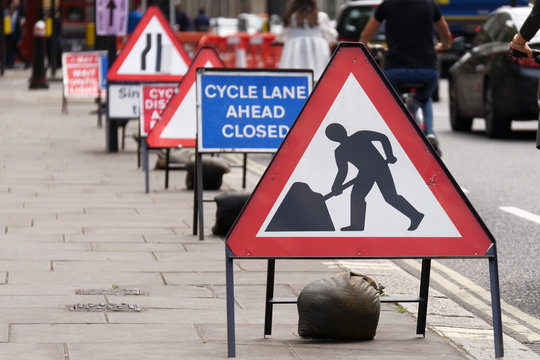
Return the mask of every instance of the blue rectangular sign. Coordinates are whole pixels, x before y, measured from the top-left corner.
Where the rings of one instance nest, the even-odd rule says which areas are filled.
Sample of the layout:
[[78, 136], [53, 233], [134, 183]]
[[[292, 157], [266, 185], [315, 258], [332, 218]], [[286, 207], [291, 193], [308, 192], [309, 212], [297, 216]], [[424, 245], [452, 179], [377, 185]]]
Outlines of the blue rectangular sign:
[[107, 82], [108, 64], [108, 56], [107, 52], [99, 52], [100, 54], [99, 58], [100, 64], [100, 89], [102, 90], [106, 90], [107, 86]]
[[231, 71], [220, 69], [199, 69], [197, 75], [198, 135], [198, 151], [203, 152], [273, 152], [277, 150], [310, 94], [312, 89], [313, 75], [311, 70], [293, 71], [276, 71], [262, 70], [258, 71], [235, 69]]

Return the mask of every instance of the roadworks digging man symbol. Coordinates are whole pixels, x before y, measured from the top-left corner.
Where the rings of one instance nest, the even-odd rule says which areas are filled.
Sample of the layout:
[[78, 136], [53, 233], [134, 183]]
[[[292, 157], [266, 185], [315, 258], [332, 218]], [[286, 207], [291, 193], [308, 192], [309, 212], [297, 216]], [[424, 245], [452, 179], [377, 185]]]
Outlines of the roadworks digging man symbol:
[[[341, 194], [344, 188], [343, 184], [348, 172], [348, 162], [353, 165], [359, 170], [356, 178], [350, 181], [352, 187], [351, 198], [350, 225], [340, 229], [344, 231], [363, 231], [365, 226], [366, 208], [366, 197], [376, 183], [385, 201], [410, 219], [409, 232], [417, 229], [424, 216], [417, 210], [402, 196], [397, 193], [392, 175], [389, 168], [389, 164], [393, 164], [398, 160], [393, 154], [391, 145], [386, 135], [372, 131], [359, 131], [348, 137], [345, 127], [334, 122], [326, 128], [326, 135], [330, 140], [340, 143], [335, 152], [335, 157], [338, 170], [331, 191], [336, 195]], [[386, 157], [385, 159], [374, 145], [375, 140], [381, 143]]]
[[[301, 182], [295, 182], [291, 187], [265, 230], [270, 232], [291, 231], [336, 231], [325, 202], [334, 196], [339, 196], [347, 187], [352, 186], [350, 205], [350, 225], [343, 227], [340, 231], [364, 231], [367, 205], [366, 198], [376, 183], [385, 201], [411, 220], [407, 231], [415, 231], [423, 220], [424, 214], [420, 212], [407, 201], [403, 196], [398, 194], [395, 185], [389, 165], [397, 162], [397, 158], [393, 155], [392, 147], [386, 135], [376, 131], [362, 130], [348, 136], [346, 129], [339, 123], [330, 123], [325, 130], [326, 138], [339, 144], [335, 150], [335, 159], [338, 170], [330, 193], [323, 195], [312, 191], [308, 184]], [[347, 176], [349, 163], [358, 169], [356, 177], [344, 183]], [[384, 152], [384, 157], [375, 146], [376, 142], [380, 143]]]

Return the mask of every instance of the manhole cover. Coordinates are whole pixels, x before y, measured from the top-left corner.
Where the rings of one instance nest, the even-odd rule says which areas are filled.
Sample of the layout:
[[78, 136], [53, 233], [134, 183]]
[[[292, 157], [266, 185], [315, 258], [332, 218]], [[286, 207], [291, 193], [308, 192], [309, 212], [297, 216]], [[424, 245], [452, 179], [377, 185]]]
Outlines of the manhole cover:
[[142, 291], [139, 289], [127, 289], [115, 288], [113, 289], [78, 289], [74, 292], [78, 295], [109, 295], [114, 296], [114, 295], [118, 296], [135, 295], [142, 295]]
[[128, 312], [141, 312], [141, 306], [137, 304], [128, 304], [124, 303], [120, 304], [95, 304], [89, 303], [83, 304], [79, 303], [71, 306], [69, 311], [90, 312], [117, 311]]

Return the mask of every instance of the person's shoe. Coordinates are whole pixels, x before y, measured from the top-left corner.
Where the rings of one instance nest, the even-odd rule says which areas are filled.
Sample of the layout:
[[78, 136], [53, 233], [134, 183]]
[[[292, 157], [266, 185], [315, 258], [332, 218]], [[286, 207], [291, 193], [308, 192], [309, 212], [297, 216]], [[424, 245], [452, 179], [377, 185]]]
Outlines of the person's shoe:
[[442, 156], [442, 152], [440, 149], [439, 143], [437, 137], [433, 134], [427, 134], [426, 137], [428, 141], [439, 156], [440, 157]]

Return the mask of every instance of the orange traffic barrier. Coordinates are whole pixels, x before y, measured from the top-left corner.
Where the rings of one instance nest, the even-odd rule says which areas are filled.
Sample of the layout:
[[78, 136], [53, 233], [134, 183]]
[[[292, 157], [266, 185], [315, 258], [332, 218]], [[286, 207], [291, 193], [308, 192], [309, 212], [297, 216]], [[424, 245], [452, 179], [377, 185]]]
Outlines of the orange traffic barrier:
[[223, 37], [216, 34], [206, 33], [200, 40], [196, 48], [195, 53], [201, 46], [210, 46], [216, 49], [216, 50], [227, 67], [267, 68], [278, 68], [282, 47], [274, 45], [275, 38], [275, 34], [271, 33], [261, 33], [257, 34], [239, 33]]

